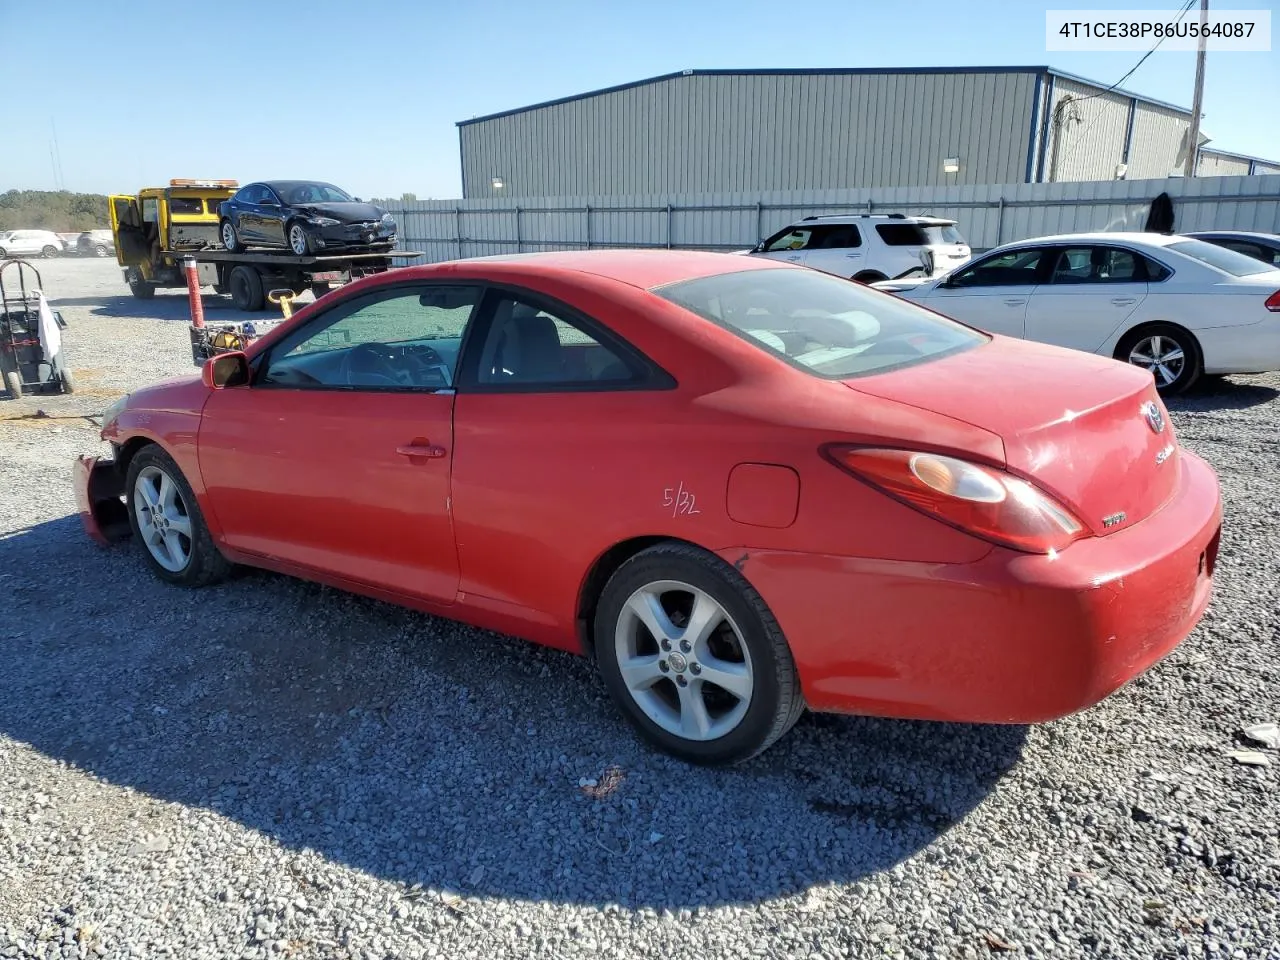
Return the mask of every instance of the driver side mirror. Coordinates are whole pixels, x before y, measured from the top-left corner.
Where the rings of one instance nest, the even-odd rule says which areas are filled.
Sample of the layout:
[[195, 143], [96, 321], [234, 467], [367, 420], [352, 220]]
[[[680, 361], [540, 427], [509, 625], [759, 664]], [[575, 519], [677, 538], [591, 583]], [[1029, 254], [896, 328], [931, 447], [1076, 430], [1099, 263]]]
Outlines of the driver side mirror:
[[215, 355], [206, 361], [201, 370], [201, 380], [208, 389], [215, 390], [247, 384], [249, 380], [249, 366], [246, 354], [238, 351]]

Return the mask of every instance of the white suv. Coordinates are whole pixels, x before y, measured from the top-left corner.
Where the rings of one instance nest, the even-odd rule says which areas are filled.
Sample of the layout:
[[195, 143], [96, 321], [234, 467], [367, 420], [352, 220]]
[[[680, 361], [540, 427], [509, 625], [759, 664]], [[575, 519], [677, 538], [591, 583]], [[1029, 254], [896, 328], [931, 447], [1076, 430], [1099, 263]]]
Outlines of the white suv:
[[0, 259], [7, 257], [16, 257], [39, 254], [45, 257], [56, 256], [64, 251], [64, 243], [55, 232], [41, 230], [15, 230], [0, 233]]
[[953, 220], [895, 213], [805, 217], [762, 241], [748, 254], [799, 263], [826, 272], [867, 283], [897, 278], [915, 272], [925, 276], [937, 276], [970, 259], [970, 249]]

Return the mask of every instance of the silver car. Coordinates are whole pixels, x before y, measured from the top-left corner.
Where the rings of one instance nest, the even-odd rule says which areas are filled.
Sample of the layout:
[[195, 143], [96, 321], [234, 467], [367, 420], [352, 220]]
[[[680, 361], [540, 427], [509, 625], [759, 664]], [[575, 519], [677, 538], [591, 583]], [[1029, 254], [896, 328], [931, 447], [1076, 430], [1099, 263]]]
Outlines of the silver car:
[[0, 233], [0, 258], [33, 256], [38, 255], [47, 258], [57, 256], [64, 251], [63, 241], [53, 231], [37, 230], [14, 230]]

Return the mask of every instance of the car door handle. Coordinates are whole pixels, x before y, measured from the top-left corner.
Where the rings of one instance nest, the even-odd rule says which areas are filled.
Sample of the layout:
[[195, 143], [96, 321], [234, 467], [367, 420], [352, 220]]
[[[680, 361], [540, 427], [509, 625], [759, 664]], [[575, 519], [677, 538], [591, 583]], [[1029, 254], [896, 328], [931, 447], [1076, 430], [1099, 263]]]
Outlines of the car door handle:
[[1018, 306], [1023, 305], [1027, 302], [1025, 298], [1007, 298], [1002, 301], [1007, 305], [1012, 306]]
[[1136, 302], [1136, 298], [1129, 298], [1118, 297], [1112, 298], [1111, 302], [1115, 305], [1120, 306], [1130, 305]]
[[801, 256], [798, 255], [794, 256], [788, 256], [786, 259], [793, 262], [801, 260]]
[[417, 441], [413, 443], [396, 447], [396, 454], [412, 458], [443, 458], [446, 453], [445, 448], [434, 444], [430, 444], [425, 441]]
[[859, 252], [852, 252], [844, 255], [849, 258], [858, 258], [863, 255]]

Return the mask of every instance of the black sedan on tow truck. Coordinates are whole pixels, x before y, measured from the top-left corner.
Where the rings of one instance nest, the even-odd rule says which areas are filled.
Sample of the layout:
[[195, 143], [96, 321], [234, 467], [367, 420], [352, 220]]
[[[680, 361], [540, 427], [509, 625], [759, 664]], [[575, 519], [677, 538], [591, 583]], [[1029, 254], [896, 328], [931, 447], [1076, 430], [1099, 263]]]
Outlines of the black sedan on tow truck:
[[394, 217], [381, 207], [352, 197], [336, 186], [321, 181], [279, 180], [249, 183], [219, 205], [219, 236], [226, 251], [237, 252], [250, 247], [287, 249], [297, 256], [352, 250], [379, 252], [393, 249], [398, 228]]

